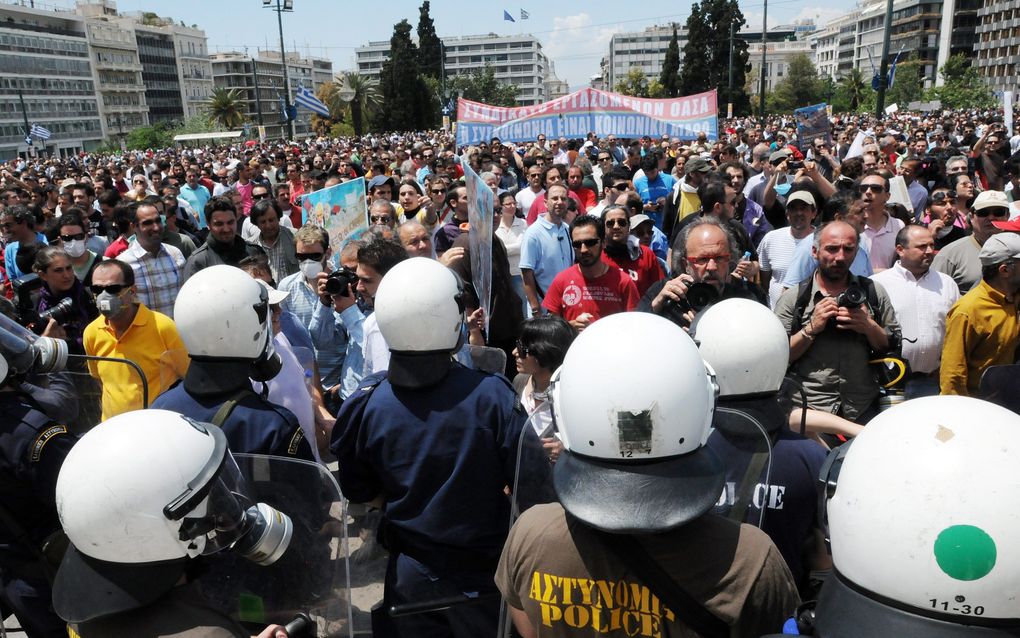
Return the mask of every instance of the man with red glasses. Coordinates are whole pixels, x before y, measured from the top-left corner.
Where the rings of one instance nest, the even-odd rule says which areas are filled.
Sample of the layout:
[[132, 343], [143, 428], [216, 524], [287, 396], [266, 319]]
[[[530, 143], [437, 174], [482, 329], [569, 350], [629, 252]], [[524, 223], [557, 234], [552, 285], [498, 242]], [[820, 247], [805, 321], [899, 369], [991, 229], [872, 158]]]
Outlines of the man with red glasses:
[[740, 259], [739, 248], [729, 228], [718, 217], [708, 215], [697, 217], [681, 230], [673, 247], [672, 258], [672, 279], [662, 280], [651, 286], [640, 300], [637, 310], [661, 315], [682, 327], [689, 327], [696, 313], [709, 304], [722, 299], [745, 298], [765, 303], [765, 297], [757, 286], [742, 279], [733, 277], [733, 272]]
[[1001, 231], [992, 223], [996, 221], [1002, 222], [1007, 221], [1009, 214], [1009, 203], [1004, 193], [1000, 191], [984, 191], [977, 196], [968, 216], [973, 233], [949, 244], [938, 253], [932, 263], [932, 269], [946, 274], [953, 278], [959, 287], [961, 295], [967, 293], [981, 280], [982, 270], [979, 254], [982, 246], [992, 236]]
[[636, 307], [640, 297], [636, 285], [629, 274], [601, 259], [605, 232], [601, 219], [588, 215], [580, 215], [570, 224], [570, 236], [577, 264], [556, 275], [542, 303], [542, 307], [551, 313], [564, 317], [579, 333], [596, 320], [611, 314], [632, 310]]

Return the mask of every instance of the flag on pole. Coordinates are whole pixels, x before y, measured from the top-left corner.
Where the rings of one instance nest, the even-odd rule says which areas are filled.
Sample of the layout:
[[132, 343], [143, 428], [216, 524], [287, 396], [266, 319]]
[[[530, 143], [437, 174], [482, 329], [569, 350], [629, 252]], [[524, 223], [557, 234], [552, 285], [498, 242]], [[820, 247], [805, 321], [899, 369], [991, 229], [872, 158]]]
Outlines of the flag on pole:
[[37, 138], [44, 141], [48, 139], [52, 136], [51, 132], [47, 129], [38, 124], [32, 124], [29, 135]]
[[895, 56], [890, 69], [888, 73], [887, 84], [887, 88], [891, 88], [893, 86], [895, 74], [896, 66], [899, 58], [902, 53], [903, 49], [901, 48], [899, 52]]
[[505, 21], [516, 22], [512, 15], [506, 10], [504, 10], [504, 19]]
[[299, 86], [295, 98], [295, 104], [306, 108], [323, 117], [329, 117], [329, 110], [327, 106], [313, 94], [310, 90], [303, 86]]
[[520, 9], [520, 19], [523, 20], [529, 19], [530, 15], [528, 12], [523, 9]]

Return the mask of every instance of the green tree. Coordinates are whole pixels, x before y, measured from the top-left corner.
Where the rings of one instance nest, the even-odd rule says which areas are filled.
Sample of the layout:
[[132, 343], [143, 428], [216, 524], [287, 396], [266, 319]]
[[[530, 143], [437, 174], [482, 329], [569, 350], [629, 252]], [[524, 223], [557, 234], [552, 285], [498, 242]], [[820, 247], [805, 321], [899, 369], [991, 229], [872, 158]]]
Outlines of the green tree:
[[797, 108], [811, 105], [823, 101], [822, 86], [815, 66], [808, 55], [803, 53], [792, 56], [788, 62], [787, 71], [784, 78], [767, 97], [766, 102], [768, 109], [774, 112], [789, 112]]
[[434, 101], [427, 88], [423, 79], [419, 62], [419, 51], [410, 38], [411, 26], [406, 19], [395, 25], [390, 44], [390, 57], [382, 66], [379, 83], [381, 98], [387, 108], [378, 110], [374, 119], [376, 129], [382, 131], [395, 131], [418, 130], [428, 128], [435, 123], [435, 114], [432, 105]]
[[173, 135], [171, 131], [159, 125], [147, 126], [137, 128], [129, 132], [126, 137], [126, 144], [127, 148], [137, 150], [153, 148], [164, 148], [172, 145], [173, 141]]
[[924, 61], [920, 60], [916, 49], [905, 60], [897, 61], [893, 84], [886, 92], [886, 104], [898, 104], [900, 108], [905, 109], [910, 102], [922, 100], [924, 91], [923, 75], [924, 67]]
[[241, 94], [235, 89], [215, 88], [206, 107], [206, 112], [210, 119], [214, 120], [226, 129], [235, 129], [240, 127], [245, 119], [245, 104], [241, 100]]
[[[693, 5], [687, 22], [688, 40], [684, 48], [684, 62], [680, 74], [680, 95], [689, 95], [717, 88], [720, 105], [733, 101], [735, 114], [747, 113], [750, 109], [750, 98], [745, 86], [747, 73], [749, 69], [747, 42], [738, 35], [746, 21], [736, 0], [704, 0]], [[729, 93], [729, 71], [731, 47], [729, 36], [732, 25], [734, 35], [732, 48], [733, 68], [733, 94]]]
[[995, 105], [995, 99], [970, 61], [964, 54], [956, 54], [949, 57], [939, 71], [944, 81], [943, 86], [934, 88], [932, 93], [936, 99], [940, 99], [943, 108], [957, 109], [970, 108], [989, 108]]
[[660, 99], [669, 97], [666, 92], [665, 88], [658, 79], [653, 79], [648, 85], [647, 96], [650, 98]]
[[660, 75], [659, 82], [664, 92], [666, 97], [675, 97], [679, 96], [680, 85], [679, 72], [680, 68], [679, 57], [679, 49], [677, 31], [677, 27], [675, 23], [672, 26], [672, 35], [666, 53]]
[[448, 82], [449, 87], [465, 99], [497, 106], [516, 106], [518, 87], [513, 84], [501, 84], [495, 77], [495, 70], [489, 63], [482, 68], [475, 68], [468, 74], [459, 74]]
[[837, 83], [836, 105], [833, 110], [856, 112], [866, 109], [874, 100], [875, 93], [858, 68], [853, 68], [845, 75], [840, 78]]
[[643, 72], [640, 68], [631, 68], [623, 79], [619, 80], [614, 88], [615, 92], [634, 97], [640, 97], [645, 98], [649, 97], [649, 83]]
[[679, 94], [684, 95], [690, 95], [706, 91], [710, 88], [708, 81], [710, 76], [708, 52], [710, 41], [717, 35], [710, 31], [705, 21], [701, 3], [696, 2], [691, 5], [691, 12], [686, 23], [687, 41], [683, 49], [683, 63], [679, 75]]
[[436, 32], [433, 20], [430, 15], [430, 0], [424, 0], [419, 10], [419, 19], [417, 27], [418, 44], [421, 54], [421, 71], [423, 75], [438, 79], [442, 77], [444, 63], [442, 43]]
[[378, 83], [374, 78], [366, 77], [354, 71], [349, 71], [337, 77], [338, 81], [342, 77], [345, 85], [354, 91], [354, 96], [348, 106], [351, 116], [351, 124], [357, 136], [364, 135], [367, 122], [372, 119], [382, 106], [382, 100]]

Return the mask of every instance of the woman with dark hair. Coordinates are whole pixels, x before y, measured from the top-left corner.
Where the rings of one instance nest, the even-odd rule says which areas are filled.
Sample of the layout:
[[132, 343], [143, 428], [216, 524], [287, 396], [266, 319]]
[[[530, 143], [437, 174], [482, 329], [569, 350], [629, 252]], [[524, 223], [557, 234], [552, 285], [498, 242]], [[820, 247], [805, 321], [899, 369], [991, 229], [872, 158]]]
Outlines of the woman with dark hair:
[[967, 217], [972, 211], [971, 207], [976, 197], [976, 192], [974, 180], [966, 173], [959, 173], [947, 177], [949, 189], [956, 192], [955, 209]]
[[438, 221], [437, 209], [432, 199], [426, 194], [421, 186], [415, 179], [405, 178], [400, 183], [398, 189], [398, 206], [397, 215], [400, 223], [410, 220], [416, 220], [427, 228], [433, 228]]
[[518, 372], [513, 383], [525, 408], [531, 417], [531, 421], [553, 463], [562, 449], [562, 444], [555, 436], [555, 425], [548, 393], [552, 375], [562, 363], [569, 347], [578, 333], [565, 319], [555, 315], [542, 315], [525, 320], [522, 324], [521, 334], [513, 352]]
[[[527, 225], [523, 218], [517, 217], [518, 210], [515, 197], [511, 192], [504, 192], [498, 199], [498, 214], [496, 218], [496, 225], [495, 234], [502, 241], [508, 255], [511, 281], [514, 291], [521, 300], [522, 312], [525, 308], [527, 303], [519, 261], [524, 232], [527, 230]], [[524, 316], [530, 314], [529, 308]]]

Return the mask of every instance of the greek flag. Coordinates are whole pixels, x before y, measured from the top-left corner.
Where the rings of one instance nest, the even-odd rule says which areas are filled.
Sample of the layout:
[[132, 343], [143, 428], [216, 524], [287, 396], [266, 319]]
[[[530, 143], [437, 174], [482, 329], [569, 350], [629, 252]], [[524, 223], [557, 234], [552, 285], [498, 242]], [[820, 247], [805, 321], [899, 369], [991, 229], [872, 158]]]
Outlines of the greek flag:
[[29, 135], [37, 138], [44, 141], [48, 139], [52, 136], [51, 132], [47, 129], [38, 124], [32, 124]]
[[295, 100], [295, 104], [302, 106], [325, 118], [329, 116], [329, 108], [313, 94], [310, 90], [303, 86], [299, 86]]
[[530, 15], [529, 13], [522, 8], [521, 10], [520, 8], [520, 19], [523, 20], [529, 19]]
[[512, 15], [506, 10], [504, 10], [504, 19], [505, 21], [516, 22]]

